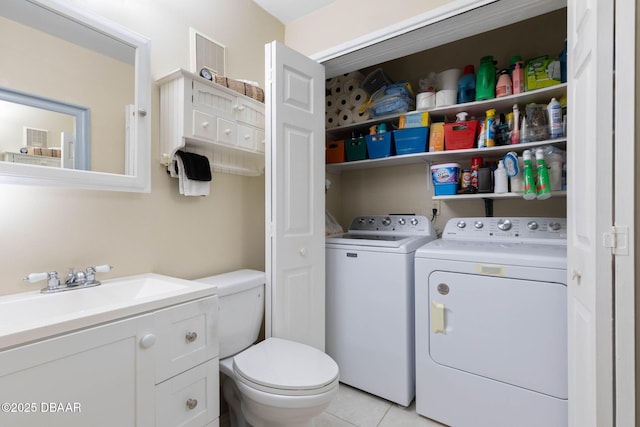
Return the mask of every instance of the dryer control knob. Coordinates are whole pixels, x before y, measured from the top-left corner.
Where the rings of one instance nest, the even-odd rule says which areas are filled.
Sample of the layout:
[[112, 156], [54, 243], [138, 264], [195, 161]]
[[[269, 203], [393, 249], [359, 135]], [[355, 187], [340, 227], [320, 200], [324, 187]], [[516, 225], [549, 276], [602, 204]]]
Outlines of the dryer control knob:
[[387, 217], [386, 217], [382, 220], [382, 224], [385, 226], [389, 226], [391, 223], [391, 218]]
[[511, 221], [507, 219], [500, 219], [497, 224], [498, 229], [499, 229], [502, 231], [507, 231], [511, 229], [512, 225]]
[[418, 225], [419, 221], [417, 218], [412, 218], [410, 222], [411, 222], [411, 225], [416, 226]]
[[483, 222], [478, 220], [474, 222], [474, 227], [477, 229], [482, 229], [484, 225]]
[[460, 229], [464, 229], [466, 226], [466, 225], [465, 221], [461, 220], [457, 222], [456, 226]]
[[375, 218], [369, 218], [368, 223], [370, 224], [374, 224], [375, 222]]
[[398, 222], [400, 226], [401, 225], [405, 225], [406, 223], [406, 222], [405, 218], [399, 218]]
[[550, 222], [549, 224], [549, 228], [554, 231], [556, 231], [560, 230], [561, 226], [562, 225], [558, 222]]
[[528, 229], [533, 230], [537, 230], [539, 226], [537, 222], [535, 221], [531, 221], [527, 223], [527, 225]]

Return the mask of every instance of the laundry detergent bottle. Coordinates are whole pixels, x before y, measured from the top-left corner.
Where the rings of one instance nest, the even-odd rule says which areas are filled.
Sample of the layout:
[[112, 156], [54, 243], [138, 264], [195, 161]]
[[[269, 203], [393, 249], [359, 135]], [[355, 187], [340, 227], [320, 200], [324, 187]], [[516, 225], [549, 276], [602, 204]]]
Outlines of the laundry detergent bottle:
[[532, 161], [531, 151], [526, 149], [523, 153], [523, 164], [524, 168], [523, 175], [523, 198], [527, 200], [532, 200], [537, 198], [536, 186], [536, 182], [534, 176]]
[[458, 82], [458, 86], [457, 103], [463, 103], [472, 102], [475, 100], [476, 92], [476, 77], [474, 73], [474, 65], [466, 65], [464, 69], [464, 73], [460, 78]]
[[476, 101], [485, 100], [495, 98], [496, 76], [496, 71], [495, 62], [492, 55], [482, 57], [476, 77]]

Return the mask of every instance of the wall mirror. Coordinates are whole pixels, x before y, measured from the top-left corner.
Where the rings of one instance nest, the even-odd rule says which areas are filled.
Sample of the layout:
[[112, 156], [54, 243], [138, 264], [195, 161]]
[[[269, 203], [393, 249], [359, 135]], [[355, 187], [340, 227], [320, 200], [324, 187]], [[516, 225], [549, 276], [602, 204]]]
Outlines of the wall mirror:
[[3, 0], [0, 10], [0, 53], [4, 64], [0, 72], [0, 182], [58, 186], [62, 187], [150, 192], [150, 118], [147, 113], [150, 108], [150, 53], [147, 39], [101, 17], [71, 6], [59, 0]]

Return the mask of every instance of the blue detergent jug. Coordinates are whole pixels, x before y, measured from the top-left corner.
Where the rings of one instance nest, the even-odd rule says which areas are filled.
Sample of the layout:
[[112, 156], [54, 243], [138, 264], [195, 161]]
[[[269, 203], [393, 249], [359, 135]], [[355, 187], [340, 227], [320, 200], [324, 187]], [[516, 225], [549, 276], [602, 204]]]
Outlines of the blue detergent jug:
[[458, 86], [457, 103], [464, 103], [471, 102], [475, 101], [476, 93], [476, 77], [474, 73], [474, 65], [465, 65], [463, 76], [459, 79]]

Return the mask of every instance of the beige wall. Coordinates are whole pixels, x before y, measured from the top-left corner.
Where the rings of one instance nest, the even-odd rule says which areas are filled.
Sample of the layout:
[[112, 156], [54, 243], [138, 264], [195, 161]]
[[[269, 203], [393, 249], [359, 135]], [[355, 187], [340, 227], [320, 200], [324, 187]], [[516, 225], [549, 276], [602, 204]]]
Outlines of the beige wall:
[[[240, 268], [264, 269], [264, 179], [214, 173], [210, 196], [189, 198], [179, 195], [177, 181], [169, 178], [159, 163], [159, 89], [154, 85], [152, 92], [152, 190], [150, 194], [139, 194], [65, 189], [0, 184], [0, 257], [3, 261], [0, 271], [0, 295], [40, 289], [45, 283], [29, 284], [21, 280], [27, 273], [51, 270], [64, 274], [67, 268], [109, 263], [115, 267], [111, 273], [100, 275], [103, 279], [147, 272], [154, 272], [190, 279]], [[73, 4], [93, 11], [150, 38], [152, 46], [152, 76], [154, 80], [172, 70], [189, 66], [189, 25], [227, 46], [227, 76], [264, 82], [264, 44], [272, 40], [284, 40], [284, 26], [249, 0], [193, 0], [188, 3], [166, 0], [138, 0], [118, 1], [72, 0]]]

